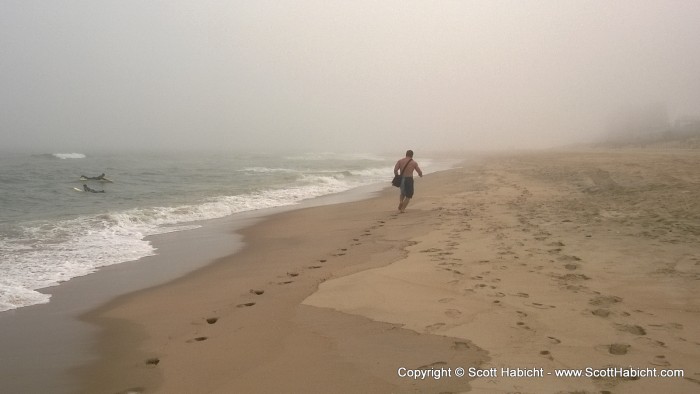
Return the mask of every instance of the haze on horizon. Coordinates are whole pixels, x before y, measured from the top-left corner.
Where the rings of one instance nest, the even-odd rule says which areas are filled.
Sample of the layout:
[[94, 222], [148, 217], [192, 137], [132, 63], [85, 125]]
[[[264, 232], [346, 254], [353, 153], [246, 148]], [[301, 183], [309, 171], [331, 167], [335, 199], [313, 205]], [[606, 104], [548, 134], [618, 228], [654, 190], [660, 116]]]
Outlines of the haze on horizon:
[[4, 0], [0, 6], [0, 151], [71, 152], [112, 149], [186, 149], [375, 151], [433, 150], [538, 148], [590, 141], [603, 133], [607, 119], [617, 111], [651, 105], [663, 106], [671, 119], [680, 115], [700, 116], [700, 1], [692, 1], [351, 1], [105, 1]]

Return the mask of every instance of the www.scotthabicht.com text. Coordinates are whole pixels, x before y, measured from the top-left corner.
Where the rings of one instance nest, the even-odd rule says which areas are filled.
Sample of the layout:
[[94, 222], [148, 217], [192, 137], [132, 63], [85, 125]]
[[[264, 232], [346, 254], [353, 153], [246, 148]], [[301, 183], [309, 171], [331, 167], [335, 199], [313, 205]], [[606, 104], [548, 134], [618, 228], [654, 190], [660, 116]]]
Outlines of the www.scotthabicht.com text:
[[494, 367], [486, 369], [471, 367], [466, 369], [461, 367], [453, 368], [447, 367], [427, 369], [412, 369], [401, 367], [396, 371], [399, 377], [419, 380], [430, 379], [438, 379], [454, 377], [460, 378], [464, 377], [471, 378], [542, 378], [546, 377], [571, 378], [581, 377], [592, 378], [683, 378], [685, 372], [681, 369], [664, 369], [650, 368], [618, 367], [571, 369], [555, 369], [551, 371], [546, 371], [542, 368], [512, 368], [506, 367], [498, 368]]

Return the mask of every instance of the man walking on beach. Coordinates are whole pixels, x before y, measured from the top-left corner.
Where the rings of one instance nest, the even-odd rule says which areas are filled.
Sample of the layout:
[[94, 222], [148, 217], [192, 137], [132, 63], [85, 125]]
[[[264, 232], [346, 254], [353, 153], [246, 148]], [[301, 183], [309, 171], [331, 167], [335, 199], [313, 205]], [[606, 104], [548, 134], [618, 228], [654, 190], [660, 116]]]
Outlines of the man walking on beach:
[[400, 202], [398, 208], [401, 213], [404, 213], [407, 206], [414, 193], [414, 181], [413, 177], [414, 169], [421, 178], [423, 176], [422, 171], [417, 162], [413, 161], [413, 150], [408, 150], [405, 157], [397, 161], [394, 170], [394, 175], [399, 175], [399, 169], [401, 169], [400, 174], [402, 178], [400, 189]]

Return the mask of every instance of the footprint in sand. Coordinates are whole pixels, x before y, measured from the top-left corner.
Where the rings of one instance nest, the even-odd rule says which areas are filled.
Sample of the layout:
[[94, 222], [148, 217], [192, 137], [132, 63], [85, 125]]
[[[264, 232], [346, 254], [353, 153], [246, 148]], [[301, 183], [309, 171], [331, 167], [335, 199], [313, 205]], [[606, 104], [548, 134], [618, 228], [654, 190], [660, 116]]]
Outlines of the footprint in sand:
[[636, 335], [646, 335], [646, 331], [641, 327], [637, 325], [620, 324], [616, 324], [618, 330], [621, 331], [630, 333]]
[[150, 358], [145, 361], [145, 363], [148, 365], [154, 365], [154, 366], [159, 364], [160, 360], [157, 358]]
[[240, 308], [253, 306], [254, 305], [257, 303], [253, 302], [247, 302], [249, 303], [244, 303], [236, 305], [236, 307]]
[[470, 348], [469, 344], [465, 342], [457, 341], [456, 341], [452, 347], [455, 350], [466, 350]]
[[596, 316], [603, 317], [601, 318], [606, 318], [609, 316], [611, 312], [609, 310], [605, 309], [597, 309], [591, 312], [591, 313]]
[[457, 318], [461, 316], [462, 314], [462, 312], [456, 309], [448, 309], [443, 313], [447, 316], [451, 318]]
[[207, 323], [211, 325], [211, 324], [215, 324], [218, 320], [218, 318], [216, 317], [210, 317], [212, 318], [207, 318], [206, 321]]
[[554, 279], [556, 279], [560, 281], [565, 283], [572, 282], [590, 280], [591, 278], [583, 274], [568, 274], [564, 275], [559, 275], [561, 276], [554, 275]]
[[562, 255], [564, 256], [560, 256], [557, 260], [564, 262], [570, 262], [581, 261], [581, 258], [580, 258], [576, 256], [566, 255]]
[[615, 355], [623, 355], [627, 354], [629, 349], [630, 349], [631, 345], [624, 344], [620, 344], [616, 343], [617, 344], [612, 344], [607, 346], [608, 353]]
[[311, 269], [315, 269], [322, 268], [322, 266], [310, 266], [307, 268]]
[[431, 333], [445, 326], [447, 324], [440, 322], [438, 323], [436, 323], [426, 326], [425, 329], [426, 332]]
[[321, 262], [319, 263], [324, 263], [328, 261], [325, 259], [321, 259], [317, 261]]
[[260, 295], [264, 294], [264, 290], [252, 289], [249, 291], [251, 294]]
[[646, 337], [638, 337], [634, 339], [634, 341], [639, 343], [643, 346], [649, 346], [662, 348], [666, 348], [666, 346], [665, 342], [656, 340]]
[[654, 358], [650, 363], [650, 364], [658, 366], [670, 366], [671, 364], [666, 358], [664, 355], [658, 355], [654, 357]]
[[598, 306], [607, 307], [620, 302], [622, 301], [622, 298], [615, 296], [604, 296], [600, 295], [602, 296], [597, 296], [589, 300], [589, 304], [591, 305]]
[[276, 284], [280, 285], [284, 285], [293, 283], [295, 281], [282, 281], [284, 282], [279, 282]]
[[554, 337], [548, 336], [547, 338], [549, 339], [551, 343], [555, 344], [559, 344], [561, 343], [561, 339], [560, 341], [559, 339]]
[[289, 272], [288, 271], [287, 276], [294, 277], [298, 276], [299, 274], [295, 272]]
[[539, 303], [534, 303], [527, 303], [524, 305], [539, 309], [552, 309], [557, 307], [553, 305], [547, 305]]
[[208, 339], [208, 337], [204, 336], [200, 336], [202, 337], [197, 337], [187, 341], [187, 343], [199, 342], [204, 341]]

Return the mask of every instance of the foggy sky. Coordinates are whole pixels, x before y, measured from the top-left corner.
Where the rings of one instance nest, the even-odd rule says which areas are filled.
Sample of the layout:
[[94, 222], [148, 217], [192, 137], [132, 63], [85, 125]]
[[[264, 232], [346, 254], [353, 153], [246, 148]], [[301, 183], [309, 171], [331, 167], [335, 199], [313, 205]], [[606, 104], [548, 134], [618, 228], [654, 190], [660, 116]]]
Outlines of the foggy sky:
[[601, 134], [611, 113], [621, 108], [659, 103], [666, 106], [670, 117], [700, 114], [700, 1], [330, 1], [120, 1], [4, 0], [0, 2], [0, 150], [29, 150], [41, 152], [83, 152], [99, 149], [206, 149], [366, 151], [393, 150], [535, 148], [588, 140]]

